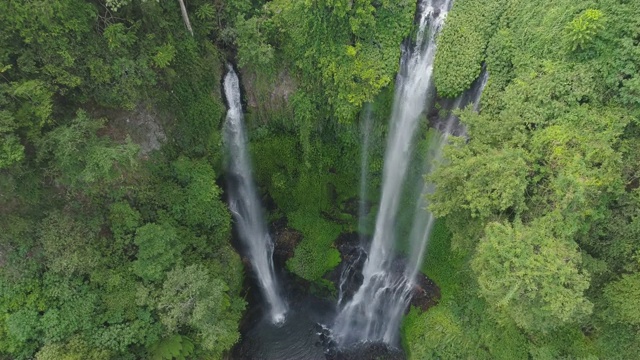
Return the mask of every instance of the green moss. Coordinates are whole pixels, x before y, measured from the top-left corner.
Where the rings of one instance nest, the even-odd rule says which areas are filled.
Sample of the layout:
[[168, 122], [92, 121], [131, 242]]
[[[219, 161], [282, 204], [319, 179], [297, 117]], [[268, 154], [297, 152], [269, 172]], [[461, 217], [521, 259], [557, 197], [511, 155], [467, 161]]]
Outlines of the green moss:
[[311, 281], [319, 281], [326, 272], [332, 269], [340, 263], [340, 255], [336, 248], [331, 245], [342, 231], [342, 227], [334, 223], [318, 218], [318, 214], [306, 214], [303, 212], [296, 212], [289, 216], [290, 225], [303, 233], [304, 239], [295, 250], [294, 257], [287, 262], [288, 269], [304, 279]]
[[461, 268], [463, 264], [463, 258], [457, 254], [451, 251], [451, 233], [444, 220], [440, 219], [435, 222], [426, 252], [421, 271], [436, 283], [440, 289], [442, 297], [442, 301], [453, 298], [460, 288], [460, 278], [457, 270]]

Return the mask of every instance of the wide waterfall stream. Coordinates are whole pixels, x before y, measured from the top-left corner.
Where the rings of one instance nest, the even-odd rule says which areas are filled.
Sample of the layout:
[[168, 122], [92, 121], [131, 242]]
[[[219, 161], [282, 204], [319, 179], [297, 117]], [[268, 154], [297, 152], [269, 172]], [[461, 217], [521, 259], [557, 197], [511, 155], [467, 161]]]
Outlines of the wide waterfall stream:
[[[342, 307], [333, 326], [334, 335], [340, 345], [364, 341], [382, 342], [395, 345], [402, 315], [410, 299], [416, 273], [419, 268], [427, 239], [433, 222], [432, 216], [428, 215], [428, 220], [417, 219], [411, 232], [410, 249], [411, 258], [404, 266], [404, 270], [399, 270], [396, 264], [396, 253], [394, 249], [397, 237], [395, 224], [399, 209], [399, 204], [416, 137], [416, 132], [420, 118], [427, 106], [427, 96], [431, 86], [431, 78], [436, 48], [436, 37], [451, 6], [450, 0], [440, 2], [429, 0], [421, 3], [419, 9], [420, 13], [419, 28], [415, 44], [412, 49], [406, 51], [401, 63], [401, 70], [396, 81], [396, 91], [384, 163], [383, 179], [380, 205], [377, 216], [374, 235], [363, 270], [364, 281], [351, 300]], [[423, 196], [418, 196], [418, 206], [423, 207], [422, 201]], [[444, 144], [446, 136], [438, 142]], [[440, 151], [436, 151], [435, 158], [439, 157]]]

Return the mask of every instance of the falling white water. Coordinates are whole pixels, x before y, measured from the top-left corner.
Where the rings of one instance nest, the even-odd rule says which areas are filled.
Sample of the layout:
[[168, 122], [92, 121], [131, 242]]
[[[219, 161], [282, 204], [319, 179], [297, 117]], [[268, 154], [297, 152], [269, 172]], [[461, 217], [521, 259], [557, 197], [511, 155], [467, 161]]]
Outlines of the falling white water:
[[359, 218], [359, 233], [363, 235], [365, 225], [367, 188], [368, 174], [368, 160], [369, 154], [370, 136], [372, 129], [372, 122], [373, 124], [371, 104], [369, 103], [365, 105], [364, 111], [365, 111], [361, 130], [363, 139], [362, 143], [361, 156], [360, 190], [359, 201], [359, 210], [358, 214]]
[[[422, 190], [416, 202], [409, 241], [410, 252], [402, 274], [397, 277], [396, 284], [397, 288], [394, 293], [395, 298], [387, 310], [388, 314], [388, 320], [382, 340], [389, 343], [394, 340], [402, 319], [403, 314], [409, 303], [415, 286], [414, 282], [422, 264], [428, 243], [436, 218], [428, 209], [427, 196], [435, 190], [434, 184], [422, 181]], [[442, 132], [435, 133], [431, 140], [429, 152], [423, 173], [430, 174], [441, 161], [443, 150], [449, 137], [458, 121], [455, 115], [451, 114], [446, 118]], [[454, 103], [452, 109], [458, 109], [462, 101], [462, 95]]]
[[285, 301], [281, 298], [278, 284], [276, 280], [273, 263], [273, 255], [274, 245], [263, 220], [262, 213], [262, 208], [255, 189], [251, 169], [251, 165], [247, 151], [247, 139], [245, 133], [238, 77], [230, 65], [224, 80], [224, 89], [229, 108], [227, 113], [224, 132], [228, 158], [227, 165], [227, 171], [230, 176], [229, 183], [229, 206], [236, 222], [240, 238], [244, 246], [263, 293], [270, 307], [270, 315], [274, 323], [280, 323], [284, 321], [287, 308]]
[[[404, 261], [400, 262], [392, 252], [385, 254], [384, 262], [376, 268], [371, 265], [374, 271], [369, 280], [366, 278], [351, 302], [347, 303], [342, 309], [334, 327], [334, 335], [340, 346], [359, 341], [381, 341], [394, 346], [402, 317], [408, 305], [416, 285], [414, 282], [422, 264], [430, 235], [436, 218], [427, 209], [427, 196], [434, 191], [434, 185], [421, 181], [421, 192], [416, 202], [409, 240], [409, 251]], [[464, 136], [464, 129], [457, 130], [458, 120], [452, 110], [461, 108], [463, 104], [472, 104], [475, 111], [479, 110], [480, 98], [488, 79], [486, 70], [470, 90], [456, 99], [450, 106], [452, 112], [441, 123], [437, 133], [433, 134], [423, 173], [430, 174], [441, 161], [443, 150], [451, 134], [457, 132]], [[375, 252], [373, 243], [370, 251]], [[397, 217], [397, 209], [393, 216]], [[391, 235], [395, 235], [392, 228]]]
[[451, 6], [452, 0], [426, 0], [420, 3], [419, 27], [414, 48], [404, 53], [401, 65], [401, 71], [396, 80], [396, 91], [384, 163], [382, 194], [380, 205], [376, 220], [375, 230], [368, 257], [363, 269], [363, 283], [350, 301], [343, 306], [336, 318], [333, 328], [335, 339], [341, 345], [362, 341], [380, 341], [390, 344], [395, 344], [400, 319], [410, 297], [416, 270], [419, 266], [422, 256], [414, 253], [424, 250], [425, 239], [433, 223], [433, 219], [427, 219], [420, 229], [412, 231], [412, 258], [404, 271], [396, 270], [394, 244], [396, 240], [396, 222], [399, 204], [420, 117], [426, 106], [427, 95], [431, 87], [431, 79], [436, 47], [436, 37]]
[[345, 264], [340, 277], [338, 285], [338, 299], [337, 304], [340, 305], [346, 300], [345, 296], [349, 286], [359, 274], [359, 267], [366, 258], [366, 253], [361, 245], [363, 241], [363, 235], [366, 230], [366, 209], [367, 197], [368, 167], [370, 140], [373, 125], [372, 108], [370, 103], [365, 104], [361, 127], [362, 140], [361, 155], [360, 186], [358, 217], [358, 232], [360, 235], [360, 245], [357, 245], [352, 251], [351, 257]]
[[473, 106], [473, 110], [477, 112], [480, 108], [480, 104], [481, 96], [487, 84], [489, 77], [489, 72], [484, 69], [481, 74], [480, 78], [480, 82], [478, 87], [475, 93], [472, 94]]

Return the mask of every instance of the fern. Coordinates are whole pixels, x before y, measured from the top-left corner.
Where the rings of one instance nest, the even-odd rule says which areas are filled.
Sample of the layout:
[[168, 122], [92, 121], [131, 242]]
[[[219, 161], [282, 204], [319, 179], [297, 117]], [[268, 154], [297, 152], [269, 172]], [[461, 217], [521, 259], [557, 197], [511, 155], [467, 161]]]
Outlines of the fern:
[[172, 336], [161, 340], [150, 348], [151, 358], [153, 360], [184, 360], [193, 353], [194, 346], [190, 339], [184, 336], [178, 335], [174, 335]]

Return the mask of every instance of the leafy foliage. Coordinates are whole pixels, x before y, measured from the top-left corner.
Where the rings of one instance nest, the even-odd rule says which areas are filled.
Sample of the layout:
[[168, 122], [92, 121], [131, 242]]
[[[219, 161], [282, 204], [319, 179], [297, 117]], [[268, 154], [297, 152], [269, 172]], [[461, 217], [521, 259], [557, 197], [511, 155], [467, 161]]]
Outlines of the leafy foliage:
[[192, 265], [185, 268], [178, 267], [167, 274], [167, 278], [164, 283], [162, 295], [158, 303], [161, 321], [169, 331], [176, 331], [180, 325], [189, 325], [196, 330], [203, 348], [212, 352], [219, 357], [222, 349], [228, 348], [238, 340], [238, 335], [237, 331], [230, 330], [230, 325], [238, 322], [244, 306], [243, 301], [232, 304], [226, 292], [228, 289], [225, 283], [217, 279], [212, 279], [207, 270], [201, 265]]
[[519, 327], [529, 330], [545, 331], [571, 321], [575, 321], [591, 313], [592, 305], [583, 295], [589, 284], [589, 276], [579, 270], [581, 258], [576, 248], [572, 248], [572, 243], [555, 238], [549, 227], [534, 221], [528, 229], [517, 222], [513, 227], [495, 223], [489, 224], [485, 230], [485, 237], [481, 240], [471, 265], [477, 276], [480, 294], [500, 312], [506, 312]]
[[640, 304], [638, 294], [640, 290], [640, 277], [637, 273], [625, 275], [619, 280], [608, 284], [604, 291], [606, 299], [607, 299], [613, 314], [612, 320], [618, 321], [632, 325], [637, 325], [640, 321]]
[[92, 233], [84, 226], [67, 215], [60, 213], [52, 213], [42, 221], [39, 239], [42, 246], [43, 254], [46, 259], [47, 266], [52, 272], [64, 274], [69, 276], [75, 273], [80, 274], [86, 274], [99, 264], [100, 260], [99, 253], [89, 245], [94, 241]]
[[[243, 277], [241, 260], [230, 244], [230, 216], [222, 200], [214, 168], [219, 162], [219, 125], [223, 112], [222, 100], [214, 90], [219, 82], [217, 51], [202, 34], [208, 31], [197, 19], [195, 39], [184, 31], [178, 1], [123, 1], [95, 2], [76, 0], [0, 4], [0, 109], [0, 286], [0, 359], [131, 359], [165, 355], [217, 359], [238, 340], [238, 323], [245, 303], [239, 296]], [[149, 121], [127, 111], [143, 101], [158, 110], [161, 119], [178, 119], [165, 125], [165, 132], [175, 135], [163, 151], [143, 155], [128, 135], [137, 124]], [[160, 301], [167, 298], [163, 285], [172, 283], [205, 297], [176, 327], [171, 325], [168, 307], [159, 307]], [[194, 277], [184, 273], [184, 269], [197, 269]], [[212, 21], [219, 9], [203, 20]], [[198, 8], [204, 1], [188, 4]]]
[[341, 121], [347, 122], [353, 118], [359, 108], [366, 102], [370, 102], [385, 86], [389, 85], [398, 66], [399, 49], [398, 45], [409, 32], [414, 4], [409, 1], [373, 1], [369, 0], [345, 1], [329, 1], [309, 2], [299, 0], [295, 1], [274, 1], [265, 6], [265, 16], [273, 19], [274, 32], [279, 38], [271, 40], [273, 44], [280, 44], [284, 59], [302, 75], [304, 92], [326, 98], [334, 116]]
[[567, 26], [567, 30], [573, 50], [586, 48], [593, 39], [604, 27], [603, 23], [604, 21], [603, 14], [600, 10], [590, 9], [586, 9], [581, 15], [570, 22]]
[[454, 1], [453, 9], [447, 18], [444, 26], [437, 38], [437, 49], [434, 67], [434, 80], [439, 95], [446, 97], [456, 97], [469, 87], [481, 72], [481, 65], [485, 58], [485, 52], [489, 39], [497, 24], [500, 15], [504, 8], [505, 1], [499, 0], [483, 0], [479, 1], [467, 0]]
[[129, 140], [124, 144], [115, 144], [106, 137], [98, 137], [96, 132], [103, 127], [104, 121], [89, 119], [85, 112], [79, 111], [75, 119], [67, 126], [61, 126], [50, 132], [42, 139], [40, 153], [50, 164], [52, 173], [60, 183], [74, 189], [93, 187], [97, 190], [102, 186], [115, 183], [122, 178], [124, 172], [135, 169], [138, 147]]
[[[475, 68], [484, 60], [490, 78], [483, 95], [480, 114], [465, 109], [460, 116], [467, 129], [468, 141], [455, 140], [446, 149], [443, 164], [430, 179], [436, 182], [436, 192], [430, 197], [432, 210], [445, 221], [452, 234], [449, 252], [438, 248], [425, 265], [425, 272], [442, 284], [443, 300], [435, 309], [422, 314], [416, 311], [409, 315], [405, 329], [405, 341], [412, 357], [421, 358], [514, 358], [578, 358], [626, 358], [635, 356], [637, 303], [631, 299], [636, 290], [638, 239], [636, 171], [629, 171], [626, 165], [638, 163], [627, 142], [637, 138], [637, 108], [625, 99], [621, 81], [628, 68], [636, 69], [639, 63], [623, 54], [636, 51], [637, 22], [630, 17], [640, 14], [626, 2], [603, 1], [596, 4], [563, 1], [552, 3], [511, 0], [483, 5], [496, 7], [488, 21], [481, 8], [470, 12], [471, 6], [457, 1], [441, 35], [435, 73], [438, 92], [453, 96], [459, 94], [476, 76], [470, 70], [465, 83], [448, 76], [444, 60], [470, 43], [464, 37], [451, 35], [469, 24], [488, 41], [486, 51], [479, 48], [462, 73]], [[422, 345], [427, 333], [435, 327], [443, 330], [438, 345]], [[500, 339], [505, 353], [496, 347], [493, 339]], [[449, 263], [453, 270], [435, 262]], [[609, 332], [620, 334], [614, 339]], [[464, 338], [458, 329], [465, 329]]]
[[63, 360], [80, 360], [84, 359], [93, 360], [106, 360], [110, 358], [110, 354], [108, 351], [102, 350], [91, 349], [90, 346], [79, 337], [74, 337], [64, 344], [56, 343], [51, 343], [44, 346], [36, 355], [36, 360], [54, 360], [58, 359]]
[[138, 247], [137, 258], [132, 264], [134, 273], [145, 280], [152, 281], [157, 281], [161, 279], [165, 272], [177, 262], [178, 256], [182, 250], [179, 245], [176, 231], [171, 226], [149, 223], [136, 230], [135, 243]]
[[151, 348], [151, 359], [156, 360], [172, 360], [174, 359], [183, 360], [192, 354], [194, 347], [193, 343], [187, 338], [179, 335], [175, 335], [168, 338], [163, 339]]
[[[241, 68], [257, 181], [272, 220], [283, 218], [304, 237], [285, 266], [292, 272], [315, 285], [328, 285], [325, 275], [341, 261], [333, 243], [341, 232], [356, 231], [361, 135], [356, 123], [364, 104], [373, 102], [367, 201], [377, 202], [386, 126], [392, 103], [401, 41], [410, 36], [415, 1], [352, 0], [191, 0], [185, 4], [194, 28], [193, 36], [185, 31], [178, 1], [80, 0], [0, 1], [0, 262], [0, 359], [53, 359], [222, 358], [239, 338], [238, 326], [244, 307], [242, 261], [230, 244], [231, 218], [217, 181], [221, 173], [221, 126], [225, 109], [219, 86], [223, 63], [235, 55]], [[451, 141], [440, 170], [431, 177], [438, 189], [430, 199], [432, 211], [439, 216], [423, 270], [441, 286], [441, 303], [424, 313], [411, 309], [403, 327], [404, 343], [410, 357], [422, 359], [635, 358], [639, 352], [640, 192], [638, 186], [640, 95], [640, 7], [633, 1], [456, 0], [438, 39], [434, 77], [439, 96], [457, 97], [476, 79], [484, 65], [490, 74], [479, 114], [466, 109], [459, 114], [469, 137]], [[168, 140], [161, 151], [142, 155], [118, 118], [143, 102], [158, 109]], [[420, 172], [423, 158], [415, 158], [410, 171]], [[398, 219], [399, 237], [403, 234], [403, 217]], [[408, 191], [400, 202], [412, 200]], [[375, 205], [366, 216], [375, 217]]]

